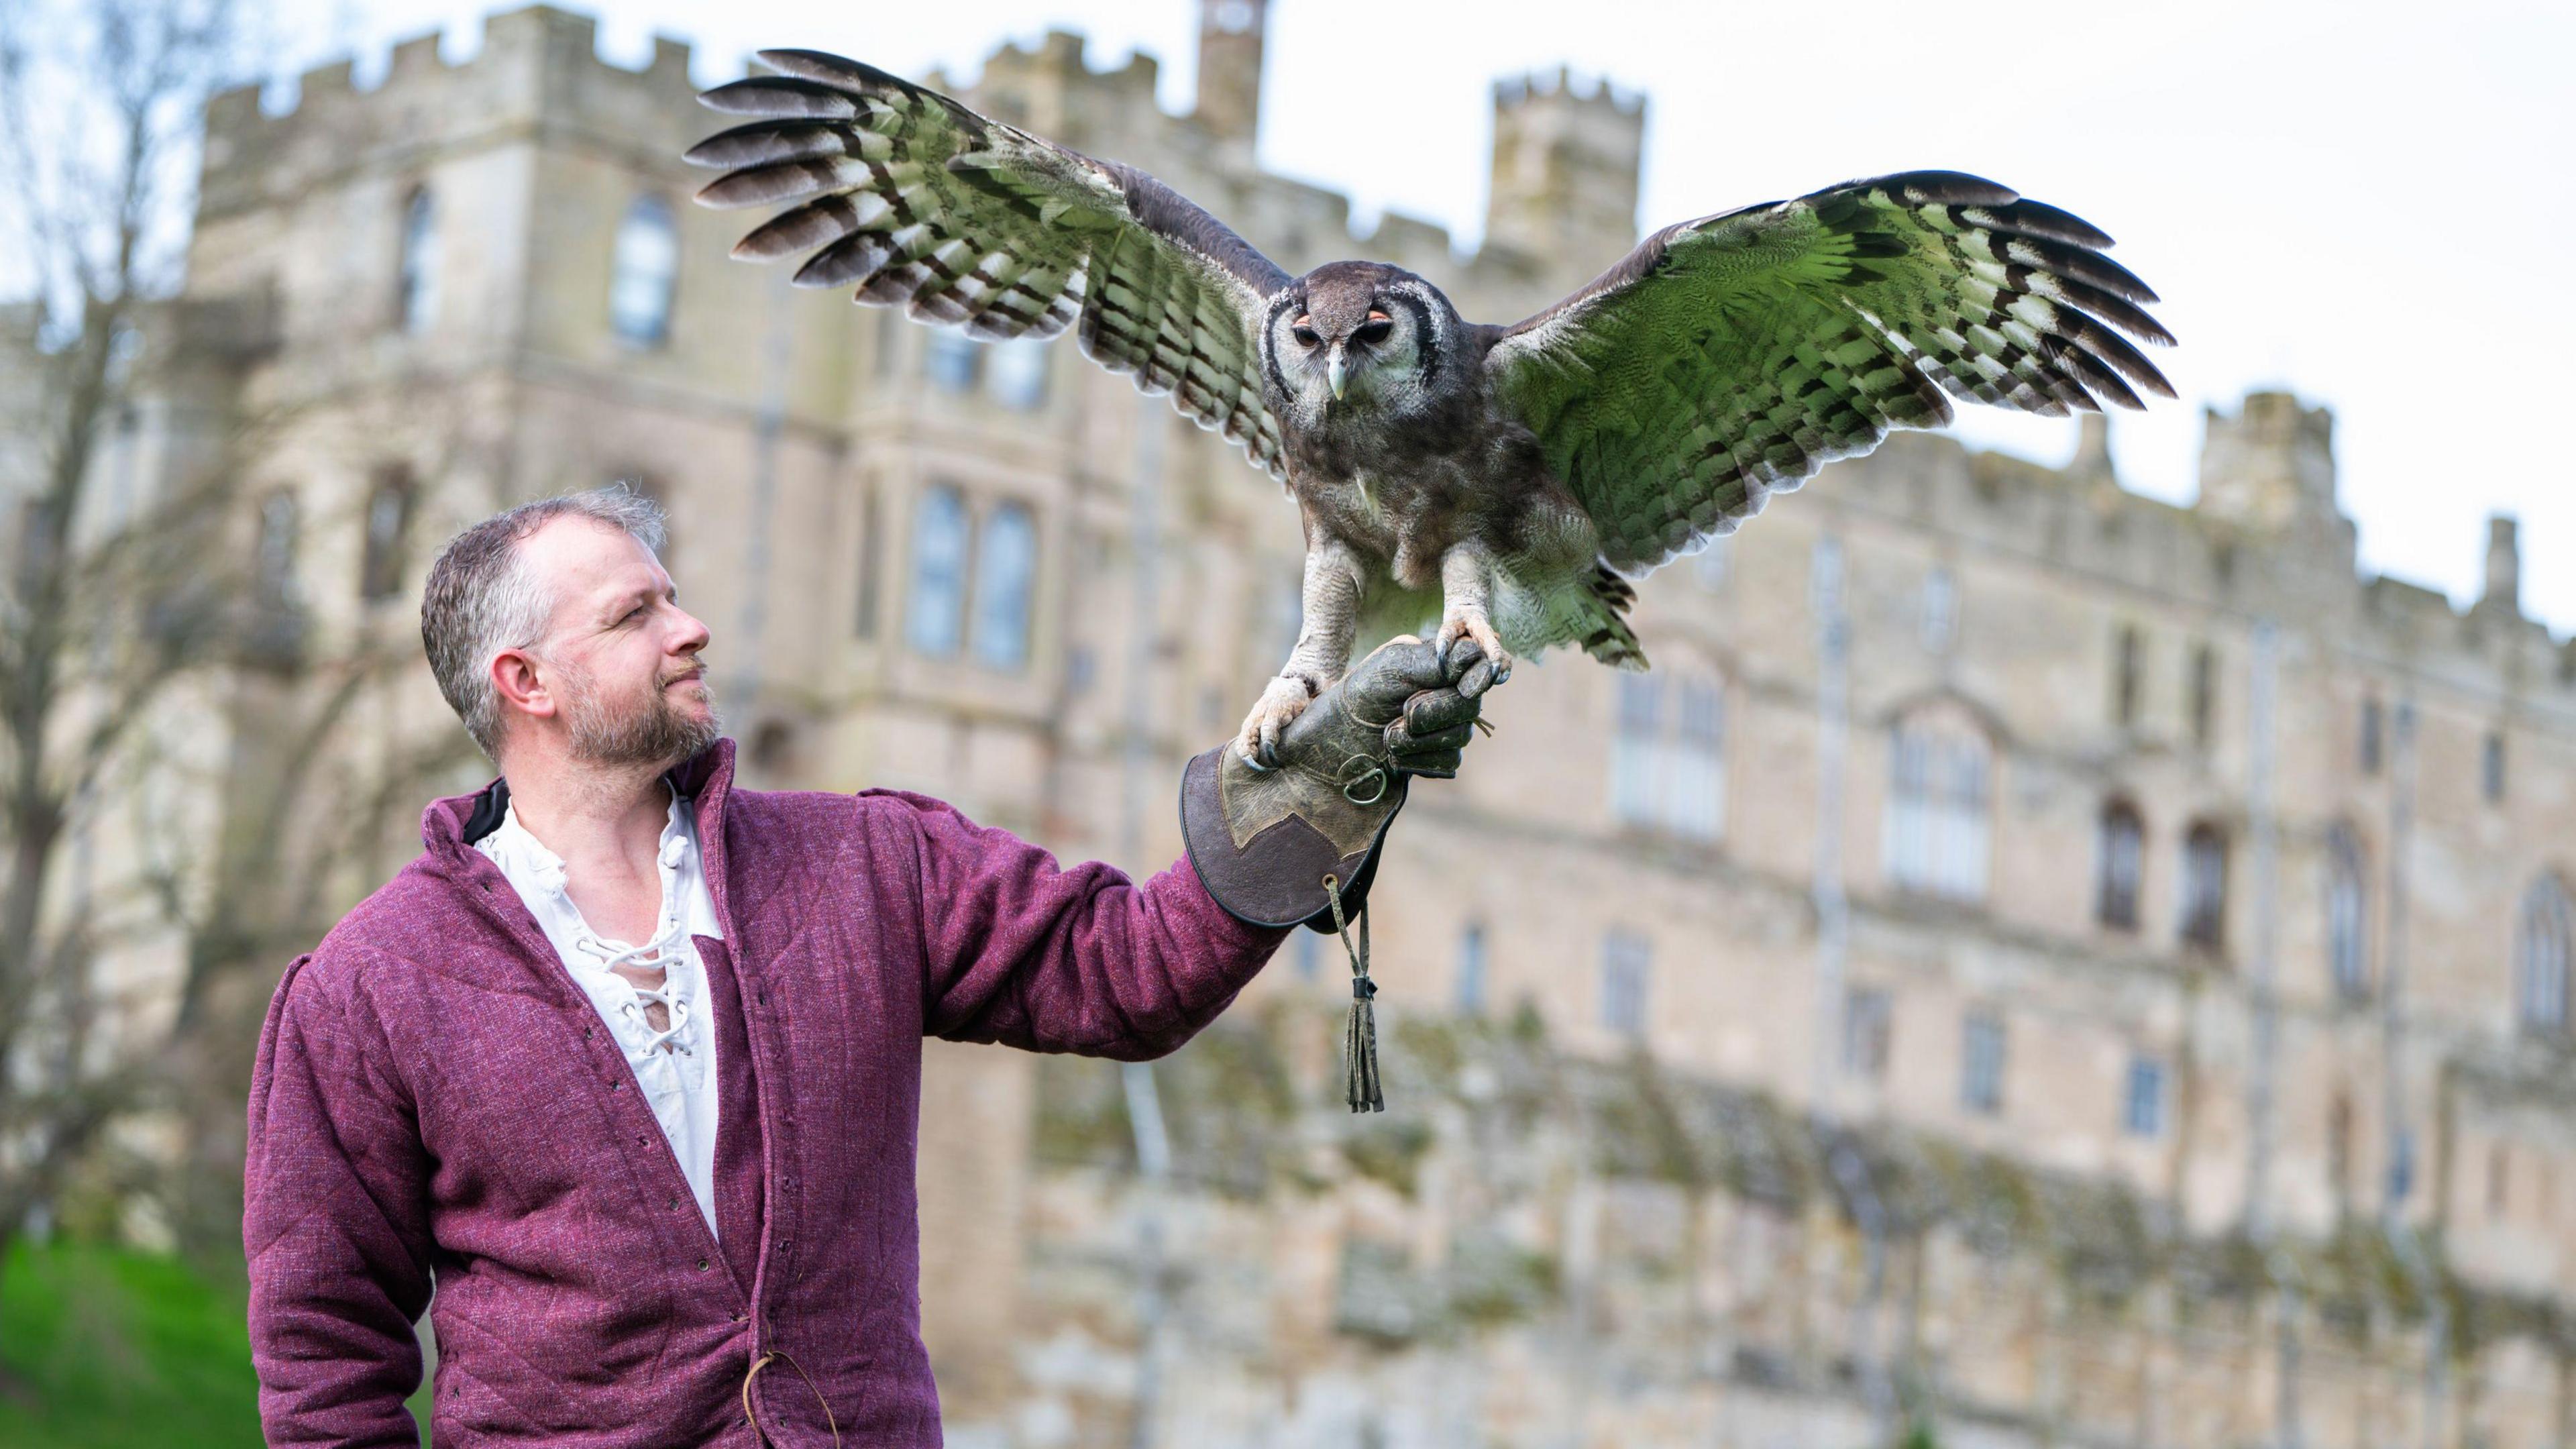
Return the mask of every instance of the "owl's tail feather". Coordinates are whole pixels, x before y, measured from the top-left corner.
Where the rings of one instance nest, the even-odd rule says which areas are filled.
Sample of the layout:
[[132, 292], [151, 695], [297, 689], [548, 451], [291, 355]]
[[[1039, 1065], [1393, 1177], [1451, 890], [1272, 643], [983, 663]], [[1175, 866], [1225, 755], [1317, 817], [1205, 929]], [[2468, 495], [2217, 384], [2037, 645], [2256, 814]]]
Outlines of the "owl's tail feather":
[[1614, 667], [1642, 672], [1649, 667], [1642, 646], [1624, 618], [1636, 600], [1633, 586], [1605, 563], [1597, 562], [1587, 584], [1590, 595], [1598, 607], [1594, 619], [1595, 627], [1582, 638], [1582, 647], [1592, 658]]

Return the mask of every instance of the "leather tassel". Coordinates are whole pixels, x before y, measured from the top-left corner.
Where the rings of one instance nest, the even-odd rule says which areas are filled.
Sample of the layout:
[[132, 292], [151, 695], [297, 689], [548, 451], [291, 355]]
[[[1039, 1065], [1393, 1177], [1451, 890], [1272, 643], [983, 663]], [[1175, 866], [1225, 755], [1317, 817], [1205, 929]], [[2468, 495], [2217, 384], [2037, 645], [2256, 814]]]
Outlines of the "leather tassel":
[[1351, 1112], [1384, 1112], [1373, 1002], [1377, 987], [1369, 974], [1369, 938], [1367, 906], [1362, 907], [1357, 920], [1358, 942], [1354, 947], [1349, 923], [1344, 917], [1337, 878], [1327, 875], [1324, 879], [1336, 930], [1351, 964], [1353, 999], [1345, 1035], [1346, 1099]]

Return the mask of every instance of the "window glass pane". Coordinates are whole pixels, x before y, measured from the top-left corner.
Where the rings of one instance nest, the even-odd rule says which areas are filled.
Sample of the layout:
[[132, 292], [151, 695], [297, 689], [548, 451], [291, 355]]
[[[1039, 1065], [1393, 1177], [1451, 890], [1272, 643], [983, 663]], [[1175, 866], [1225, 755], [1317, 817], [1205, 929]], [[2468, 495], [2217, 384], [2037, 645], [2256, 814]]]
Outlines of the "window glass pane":
[[435, 319], [438, 299], [439, 231], [434, 197], [426, 188], [413, 191], [406, 205], [399, 258], [397, 315], [402, 331], [415, 334], [425, 332]]
[[1969, 1110], [1990, 1114], [2000, 1111], [2004, 1050], [2004, 1030], [2002, 1020], [1990, 1012], [1976, 1011], [1966, 1016], [1963, 1026], [1962, 1102]]
[[1048, 345], [1044, 340], [1022, 337], [991, 345], [986, 357], [986, 380], [991, 395], [1005, 406], [1020, 411], [1033, 411], [1044, 402], [1049, 358]]
[[1957, 615], [1957, 592], [1955, 578], [1947, 568], [1936, 566], [1926, 575], [1921, 606], [1921, 625], [1922, 643], [1927, 650], [1939, 652], [1947, 650], [1954, 639]]
[[1851, 988], [1846, 995], [1843, 1050], [1844, 1070], [1851, 1075], [1872, 1079], [1884, 1077], [1892, 1043], [1892, 1006], [1887, 991], [1875, 988]]
[[2126, 930], [2137, 926], [2143, 829], [2137, 814], [2123, 802], [2107, 807], [2100, 826], [2097, 918], [2104, 924]]
[[948, 391], [964, 392], [973, 390], [979, 375], [985, 349], [959, 329], [952, 327], [936, 327], [931, 330], [925, 344], [924, 363], [927, 374], [935, 384]]
[[1461, 932], [1455, 997], [1457, 1009], [1465, 1015], [1480, 1015], [1485, 1005], [1487, 985], [1487, 942], [1484, 927], [1471, 923]]
[[2222, 944], [2225, 906], [2225, 845], [2214, 827], [2204, 824], [2194, 826], [2187, 836], [2184, 851], [2182, 933], [2187, 942], [2214, 950]]
[[1651, 947], [1643, 937], [1615, 930], [1604, 939], [1602, 1006], [1604, 1024], [1615, 1031], [1631, 1036], [1644, 1033]]
[[907, 640], [915, 651], [933, 657], [947, 657], [957, 652], [962, 624], [968, 540], [966, 508], [962, 493], [942, 484], [923, 491], [914, 520], [912, 584], [907, 612]]
[[1623, 823], [1652, 824], [1658, 820], [1658, 717], [1660, 713], [1661, 680], [1654, 676], [1621, 672], [1616, 676], [1618, 725], [1611, 742], [1612, 809], [1615, 817]]
[[680, 254], [675, 222], [668, 204], [656, 195], [637, 197], [619, 227], [613, 248], [610, 312], [613, 331], [626, 342], [647, 346], [665, 341]]
[[1036, 535], [1031, 511], [1021, 503], [1005, 503], [996, 508], [984, 526], [976, 579], [973, 652], [978, 661], [1000, 668], [1018, 668], [1026, 662], [1036, 555]]
[[2544, 877], [2526, 893], [2516, 941], [2517, 994], [2521, 1024], [2528, 1029], [2555, 1034], [2567, 1025], [2567, 999], [2571, 949], [2570, 911], [2565, 893], [2554, 879]]
[[2163, 1122], [2164, 1086], [2165, 1071], [2161, 1062], [2151, 1058], [2141, 1057], [2132, 1060], [2129, 1068], [2124, 1115], [2124, 1127], [2131, 1135], [2152, 1137], [2161, 1134]]
[[1694, 577], [1702, 588], [1713, 592], [1723, 587], [1729, 575], [1731, 559], [1731, 538], [1714, 538], [1707, 541], [1703, 549], [1694, 557], [1692, 567]]
[[413, 484], [408, 470], [398, 464], [377, 470], [364, 521], [359, 590], [362, 601], [375, 602], [390, 598], [400, 591], [403, 564], [402, 547], [412, 506]]
[[2358, 848], [2348, 831], [2338, 825], [2329, 833], [2326, 894], [2328, 954], [2332, 980], [2339, 991], [2350, 998], [2362, 995], [2368, 990], [2363, 885]]

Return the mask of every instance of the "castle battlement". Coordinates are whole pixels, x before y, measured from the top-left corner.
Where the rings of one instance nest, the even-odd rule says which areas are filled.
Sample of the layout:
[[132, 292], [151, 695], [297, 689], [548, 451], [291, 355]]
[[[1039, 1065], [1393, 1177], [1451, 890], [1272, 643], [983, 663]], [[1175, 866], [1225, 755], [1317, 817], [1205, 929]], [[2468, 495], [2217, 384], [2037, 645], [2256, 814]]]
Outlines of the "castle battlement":
[[487, 18], [481, 48], [466, 61], [451, 64], [440, 55], [443, 31], [412, 37], [393, 45], [382, 80], [362, 90], [356, 83], [354, 59], [340, 58], [303, 72], [292, 107], [272, 114], [262, 106], [259, 85], [234, 88], [211, 97], [206, 109], [201, 214], [210, 217], [295, 196], [389, 148], [426, 158], [492, 134], [545, 122], [577, 124], [586, 119], [613, 130], [628, 121], [662, 117], [643, 135], [679, 139], [678, 118], [695, 119], [688, 43], [657, 35], [653, 57], [642, 70], [627, 70], [600, 57], [594, 18], [538, 4]]

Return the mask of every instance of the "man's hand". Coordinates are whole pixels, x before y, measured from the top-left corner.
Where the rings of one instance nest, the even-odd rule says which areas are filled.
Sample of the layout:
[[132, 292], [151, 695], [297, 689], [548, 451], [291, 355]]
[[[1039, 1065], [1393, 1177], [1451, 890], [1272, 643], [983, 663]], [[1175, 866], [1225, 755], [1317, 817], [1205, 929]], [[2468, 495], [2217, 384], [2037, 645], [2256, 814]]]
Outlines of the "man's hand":
[[1402, 636], [1357, 662], [1283, 730], [1272, 761], [1256, 764], [1231, 743], [1193, 759], [1183, 780], [1182, 825], [1191, 860], [1212, 897], [1239, 919], [1274, 927], [1324, 919], [1334, 893], [1354, 912], [1373, 872], [1375, 845], [1403, 800], [1408, 776], [1453, 777], [1478, 724], [1481, 699], [1499, 672], [1470, 640], [1453, 646], [1445, 663], [1429, 641]]
[[1481, 695], [1494, 684], [1497, 671], [1471, 638], [1452, 647], [1445, 665], [1430, 642], [1407, 636], [1389, 641], [1350, 668], [1342, 680], [1321, 694], [1282, 733], [1274, 760], [1250, 763], [1256, 768], [1284, 767], [1320, 775], [1334, 782], [1354, 804], [1366, 804], [1392, 787], [1397, 774], [1453, 778], [1479, 720]]

